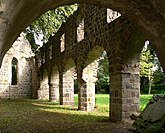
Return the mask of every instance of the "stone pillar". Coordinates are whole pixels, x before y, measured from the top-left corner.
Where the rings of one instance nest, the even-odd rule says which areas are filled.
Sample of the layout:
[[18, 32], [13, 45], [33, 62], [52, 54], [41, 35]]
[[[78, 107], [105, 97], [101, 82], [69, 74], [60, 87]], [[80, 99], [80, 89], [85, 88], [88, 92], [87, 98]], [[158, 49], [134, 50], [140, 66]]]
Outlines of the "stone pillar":
[[42, 78], [40, 82], [40, 87], [38, 91], [37, 90], [38, 94], [38, 99], [49, 99], [49, 89], [48, 80], [48, 76], [46, 71], [45, 70]]
[[137, 65], [136, 67], [131, 65], [130, 66], [126, 65], [126, 67], [129, 67], [129, 71], [127, 71], [124, 67], [123, 71], [116, 73], [111, 73], [110, 76], [110, 119], [113, 121], [122, 121], [120, 120], [126, 119], [130, 117], [132, 113], [137, 112], [139, 111], [139, 107], [140, 99], [139, 94], [140, 96], [140, 82], [139, 71], [134, 71], [134, 69], [136, 69]]
[[98, 63], [99, 62], [95, 61], [94, 62], [90, 64], [84, 69], [82, 73], [79, 71], [77, 75], [79, 76], [77, 76], [78, 86], [78, 97], [79, 97], [78, 101], [79, 105], [78, 103], [78, 109], [82, 110], [87, 111], [93, 110], [95, 106], [95, 83], [97, 80], [97, 71]]
[[90, 111], [94, 109], [95, 105], [95, 83], [91, 82], [85, 82], [85, 81], [81, 79], [81, 80], [82, 81], [78, 80], [78, 90], [79, 88], [78, 97], [78, 109], [81, 110], [86, 111]]
[[123, 81], [122, 88], [122, 117], [123, 119], [128, 118], [130, 118], [131, 114], [137, 112], [141, 111], [140, 110], [140, 79], [139, 74], [133, 74], [135, 73], [130, 74], [128, 73], [124, 73], [126, 74], [122, 74], [122, 83]]
[[58, 78], [56, 80], [50, 79], [49, 86], [49, 101], [53, 102], [57, 102], [59, 99], [59, 78], [60, 77], [56, 76]]
[[78, 88], [78, 109], [83, 111], [87, 111], [87, 104], [88, 106], [87, 101], [87, 93], [86, 89], [87, 91], [87, 86], [85, 81], [81, 78], [81, 75], [77, 74], [78, 78], [77, 76]]
[[54, 72], [53, 70], [53, 72], [50, 79], [49, 80], [49, 101], [52, 102], [57, 102], [59, 99], [59, 76], [58, 72]]
[[75, 68], [70, 68], [72, 69], [65, 71], [67, 72], [61, 73], [60, 74], [60, 104], [63, 105], [70, 105], [74, 103], [74, 71], [73, 69]]

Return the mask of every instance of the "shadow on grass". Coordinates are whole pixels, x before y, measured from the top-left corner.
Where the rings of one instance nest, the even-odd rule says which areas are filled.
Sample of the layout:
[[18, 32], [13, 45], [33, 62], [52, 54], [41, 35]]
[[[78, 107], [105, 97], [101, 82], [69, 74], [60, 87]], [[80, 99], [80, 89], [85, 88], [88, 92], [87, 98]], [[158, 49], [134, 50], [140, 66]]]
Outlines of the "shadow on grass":
[[124, 133], [128, 132], [127, 129], [129, 126], [122, 123], [118, 123], [118, 124], [107, 122], [103, 122], [106, 118], [108, 121], [108, 116], [101, 116], [101, 115], [94, 112], [86, 112], [73, 110], [69, 109], [73, 107], [69, 106], [62, 106], [57, 103], [53, 103], [51, 102], [45, 101], [18, 99], [12, 99], [8, 100], [4, 99], [0, 99], [0, 132], [8, 132], [6, 133], [15, 132], [19, 132], [23, 133], [27, 132], [32, 133], [59, 133], [57, 132], [64, 133], [71, 133], [75, 132], [84, 133], [100, 133], [104, 132], [109, 133], [113, 132]]

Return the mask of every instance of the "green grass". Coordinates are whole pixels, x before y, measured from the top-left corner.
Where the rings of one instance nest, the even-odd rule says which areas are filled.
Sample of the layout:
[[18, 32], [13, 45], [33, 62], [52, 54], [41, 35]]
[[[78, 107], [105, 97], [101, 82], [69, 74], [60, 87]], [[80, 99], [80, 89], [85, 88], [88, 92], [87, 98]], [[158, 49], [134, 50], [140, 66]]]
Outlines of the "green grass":
[[[109, 95], [107, 94], [96, 94], [95, 97], [96, 95], [95, 100], [95, 104], [96, 102], [95, 109], [96, 107], [95, 111], [96, 109], [98, 114], [99, 111], [99, 114], [107, 116], [109, 115]], [[78, 96], [79, 95], [75, 94], [74, 101], [75, 101], [74, 105], [77, 106], [78, 104]]]
[[[46, 100], [41, 100], [19, 99], [0, 99], [0, 132], [14, 133], [21, 132], [31, 133], [40, 132], [79, 132], [81, 133], [86, 132], [90, 133], [97, 132], [95, 133], [104, 132], [116, 132], [116, 126], [119, 131], [117, 132], [126, 132], [124, 131], [128, 128], [124, 128], [125, 125], [118, 123], [120, 124], [115, 124], [107, 122], [104, 121], [109, 119], [109, 95], [103, 94], [96, 94], [96, 108], [92, 111], [91, 112], [79, 111], [75, 110], [75, 105], [77, 105], [77, 102], [76, 102], [74, 106], [66, 106], [60, 105], [57, 103], [49, 102]], [[151, 96], [142, 95], [141, 98], [141, 110], [145, 106]], [[77, 101], [77, 96], [76, 94], [75, 99]]]
[[[96, 94], [96, 107], [99, 109], [97, 110], [105, 114], [109, 112], [109, 94]], [[150, 99], [151, 99], [153, 95], [140, 95], [140, 111], [143, 111], [147, 104], [149, 100]], [[78, 103], [78, 95], [75, 95], [75, 105], [79, 104]]]
[[140, 110], [143, 111], [146, 106], [148, 102], [152, 97], [154, 95], [141, 95], [140, 98]]

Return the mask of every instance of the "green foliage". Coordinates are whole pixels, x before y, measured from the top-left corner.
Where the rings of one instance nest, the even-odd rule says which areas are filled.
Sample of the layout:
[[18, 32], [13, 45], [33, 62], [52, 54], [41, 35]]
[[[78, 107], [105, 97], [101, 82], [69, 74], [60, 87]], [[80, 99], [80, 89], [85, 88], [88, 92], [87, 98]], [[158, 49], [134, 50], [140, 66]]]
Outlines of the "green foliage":
[[29, 41], [30, 42], [32, 51], [35, 52], [39, 46], [39, 44], [38, 46], [35, 42], [34, 35], [35, 34], [29, 31], [27, 31], [26, 34], [27, 41], [28, 39]]
[[[165, 94], [165, 84], [153, 84], [152, 87], [151, 94]], [[141, 89], [141, 94], [147, 94], [148, 92], [148, 84], [147, 84], [143, 86], [143, 89]]]
[[152, 92], [151, 87], [153, 90], [153, 85], [156, 84], [164, 83], [164, 74], [159, 61], [157, 56], [156, 55], [154, 49], [150, 46], [152, 45], [146, 44], [145, 45], [141, 53], [140, 60], [140, 77], [141, 87], [141, 91], [142, 93], [146, 93], [147, 88], [146, 88], [147, 86], [149, 91], [150, 89]]
[[148, 45], [144, 47], [141, 53], [140, 60], [140, 76], [143, 77], [149, 77], [149, 76], [152, 72], [151, 73], [152, 70], [151, 69], [154, 65], [154, 57], [151, 53], [149, 46], [150, 45]]
[[50, 10], [48, 11], [37, 19], [27, 28], [26, 29], [25, 33], [27, 33], [27, 38], [31, 44], [34, 51], [36, 50], [38, 46], [35, 44], [34, 35], [34, 34], [37, 35], [38, 38], [41, 38], [38, 36], [43, 35], [43, 39], [42, 40], [43, 42], [47, 42], [50, 36], [50, 35], [54, 35], [58, 30], [63, 22], [65, 22], [70, 15], [73, 14], [73, 13], [77, 8], [78, 7], [77, 4], [75, 4], [68, 6], [68, 5], [60, 7], [56, 9]]
[[158, 69], [154, 71], [153, 76], [153, 83], [156, 84], [160, 84], [164, 83], [164, 74], [159, 61], [158, 61], [157, 65]]
[[108, 93], [107, 91], [107, 87], [109, 90], [109, 79], [110, 81], [109, 77], [110, 73], [109, 72], [109, 64], [107, 55], [105, 51], [101, 54], [101, 56], [99, 61], [99, 65], [97, 73], [98, 79], [96, 83], [96, 87], [97, 91], [95, 92], [100, 93]]

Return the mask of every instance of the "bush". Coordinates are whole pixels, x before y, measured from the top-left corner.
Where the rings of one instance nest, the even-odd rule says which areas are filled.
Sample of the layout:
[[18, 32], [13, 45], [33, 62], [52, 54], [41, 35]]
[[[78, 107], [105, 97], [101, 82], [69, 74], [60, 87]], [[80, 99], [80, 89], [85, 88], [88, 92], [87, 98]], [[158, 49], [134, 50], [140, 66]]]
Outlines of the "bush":
[[[151, 94], [165, 94], [165, 84], [154, 84], [156, 85], [152, 85], [151, 90]], [[148, 94], [149, 85], [144, 85], [142, 90], [141, 88], [141, 94]]]
[[96, 86], [96, 91], [94, 91], [98, 94], [109, 94], [109, 85], [105, 84], [107, 85], [96, 85], [95, 88]]

